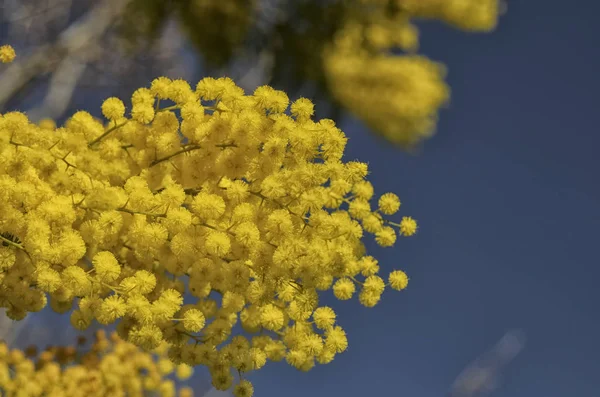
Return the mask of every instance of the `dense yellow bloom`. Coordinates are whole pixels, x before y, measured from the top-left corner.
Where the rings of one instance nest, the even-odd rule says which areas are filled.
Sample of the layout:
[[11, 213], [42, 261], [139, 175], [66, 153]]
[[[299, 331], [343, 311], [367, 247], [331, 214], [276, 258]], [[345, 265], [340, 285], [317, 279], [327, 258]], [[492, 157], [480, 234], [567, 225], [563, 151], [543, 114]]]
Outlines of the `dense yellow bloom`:
[[[358, 302], [370, 308], [379, 302], [386, 286], [379, 274], [381, 264], [365, 253], [364, 234], [369, 232], [380, 246], [392, 246], [398, 237], [414, 234], [417, 222], [405, 216], [399, 224], [386, 218], [399, 210], [399, 198], [391, 193], [383, 194], [374, 208], [375, 189], [368, 179], [367, 163], [342, 161], [347, 138], [331, 120], [313, 120], [314, 106], [307, 97], [291, 102], [286, 94], [264, 85], [248, 96], [229, 79], [202, 79], [194, 91], [186, 81], [157, 78], [150, 87], [134, 91], [130, 116], [126, 116], [124, 103], [111, 97], [102, 106], [102, 114], [110, 121], [106, 125], [83, 110], [74, 114], [63, 127], [41, 126], [30, 123], [24, 114], [16, 112], [0, 115], [0, 192], [2, 196], [0, 263], [0, 302], [10, 318], [20, 320], [30, 312], [40, 311], [48, 302], [56, 312], [69, 314], [72, 327], [84, 331], [95, 321], [105, 325], [116, 324], [121, 339], [147, 350], [162, 348], [180, 376], [186, 378], [194, 365], [208, 366], [214, 387], [223, 390], [233, 387], [237, 396], [252, 396], [253, 387], [246, 379], [234, 386], [232, 371], [249, 372], [263, 368], [268, 361], [285, 361], [303, 372], [331, 361], [347, 348], [347, 339], [331, 307], [319, 307], [319, 292], [331, 289], [339, 300], [350, 300], [358, 290]], [[151, 376], [137, 385], [169, 395], [175, 394], [173, 383]], [[398, 272], [390, 274], [389, 287], [400, 290], [407, 285]], [[174, 367], [162, 363], [155, 373], [168, 374]], [[248, 338], [232, 334], [239, 321]], [[157, 106], [159, 100], [170, 101], [175, 105]], [[216, 106], [202, 100], [218, 100]], [[194, 300], [183, 303], [186, 294]]]

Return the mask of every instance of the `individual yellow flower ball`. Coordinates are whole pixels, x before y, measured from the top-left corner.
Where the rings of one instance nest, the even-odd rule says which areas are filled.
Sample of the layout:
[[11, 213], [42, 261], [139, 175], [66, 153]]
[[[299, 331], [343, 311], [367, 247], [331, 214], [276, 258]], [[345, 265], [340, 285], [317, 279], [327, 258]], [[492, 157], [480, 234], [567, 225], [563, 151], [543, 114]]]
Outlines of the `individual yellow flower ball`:
[[357, 198], [365, 200], [370, 200], [374, 193], [374, 189], [371, 183], [367, 181], [360, 181], [353, 186], [352, 191], [355, 195]]
[[400, 223], [400, 231], [402, 235], [407, 236], [411, 236], [415, 234], [417, 230], [417, 224], [415, 220], [413, 218], [409, 217], [403, 217]]
[[147, 88], [143, 87], [136, 90], [134, 92], [131, 99], [132, 104], [134, 107], [143, 105], [152, 108], [154, 103], [155, 98], [151, 90]]
[[121, 267], [117, 260], [112, 252], [108, 251], [101, 251], [96, 253], [92, 259], [92, 264], [96, 273], [96, 275], [100, 280], [105, 283], [110, 283], [116, 280], [119, 276], [121, 271]]
[[107, 325], [113, 322], [119, 318], [125, 315], [127, 307], [125, 301], [120, 296], [116, 295], [112, 295], [107, 298], [103, 300], [99, 308], [99, 312], [97, 318], [98, 322], [102, 324]]
[[13, 61], [15, 59], [16, 55], [15, 51], [13, 47], [9, 45], [2, 45], [4, 46], [0, 46], [0, 62], [3, 63], [9, 63]]
[[333, 287], [333, 291], [336, 298], [340, 300], [346, 300], [351, 299], [354, 293], [356, 288], [354, 283], [350, 279], [344, 278], [336, 281]]
[[175, 367], [174, 363], [170, 360], [166, 358], [163, 358], [158, 361], [158, 369], [161, 375], [167, 375], [172, 373], [175, 368]]
[[375, 233], [375, 236], [377, 244], [382, 247], [388, 247], [393, 246], [396, 240], [396, 234], [394, 229], [390, 227], [386, 226], [380, 230]]
[[143, 124], [147, 124], [151, 122], [155, 116], [155, 112], [154, 107], [150, 104], [141, 104], [137, 105], [133, 105], [131, 112], [132, 119], [133, 119]]
[[132, 327], [129, 333], [129, 340], [139, 346], [147, 350], [155, 349], [160, 346], [163, 340], [163, 334], [161, 329], [157, 326], [153, 324], [146, 324], [148, 325], [136, 326]]
[[366, 232], [372, 233], [376, 233], [383, 228], [383, 222], [382, 218], [375, 213], [371, 213], [363, 219], [361, 220], [363, 228]]
[[225, 232], [211, 231], [208, 235], [205, 242], [205, 246], [206, 250], [209, 254], [214, 255], [218, 257], [223, 257], [229, 253], [231, 249], [231, 241], [229, 237]]
[[152, 80], [150, 90], [157, 98], [162, 99], [166, 99], [168, 98], [172, 83], [172, 80], [166, 77], [162, 76]]
[[286, 362], [292, 366], [296, 368], [300, 368], [306, 361], [307, 359], [307, 355], [304, 351], [300, 350], [292, 349], [287, 353], [286, 358]]
[[234, 396], [237, 397], [252, 397], [254, 392], [254, 389], [252, 383], [247, 380], [241, 380], [239, 384], [236, 385], [233, 391]]
[[342, 353], [348, 347], [348, 343], [345, 331], [341, 327], [337, 326], [326, 332], [325, 347], [333, 350], [338, 353]]
[[178, 397], [192, 397], [194, 396], [193, 391], [194, 390], [189, 387], [182, 387], [184, 388], [180, 388], [178, 393]]
[[37, 275], [37, 285], [42, 291], [50, 293], [56, 291], [60, 286], [62, 281], [59, 273], [55, 270], [51, 268], [43, 268], [38, 270]]
[[16, 262], [16, 258], [15, 249], [11, 247], [2, 247], [4, 246], [0, 247], [0, 270], [7, 270], [12, 267], [15, 263]]
[[[164, 380], [160, 383], [157, 391], [159, 396], [168, 397], [175, 397], [176, 393], [175, 392], [175, 384], [172, 380], [168, 379], [170, 380]], [[145, 379], [149, 379], [151, 378], [147, 378]]]
[[92, 317], [88, 314], [85, 313], [80, 310], [74, 310], [71, 314], [70, 318], [70, 322], [73, 327], [78, 330], [81, 331], [88, 329], [92, 321]]
[[318, 363], [323, 364], [327, 364], [331, 362], [335, 357], [336, 352], [331, 347], [325, 346], [323, 350], [321, 352], [316, 358]]
[[261, 313], [260, 321], [264, 328], [268, 330], [275, 331], [280, 330], [284, 325], [284, 314], [282, 310], [271, 304], [269, 304], [262, 308]]
[[70, 266], [63, 270], [61, 275], [64, 282], [67, 287], [73, 291], [75, 295], [82, 296], [87, 294], [90, 290], [92, 286], [87, 274], [81, 267], [77, 266]]
[[183, 316], [183, 324], [186, 331], [193, 332], [200, 332], [204, 328], [205, 324], [205, 319], [204, 315], [200, 310], [196, 309], [190, 309], [185, 312]]
[[371, 256], [364, 256], [358, 261], [362, 275], [366, 277], [377, 274], [379, 270], [379, 265], [377, 259]]
[[114, 97], [110, 97], [104, 101], [101, 107], [102, 114], [109, 120], [115, 120], [119, 119], [123, 117], [125, 113], [125, 107], [122, 101], [118, 98]]
[[257, 100], [257, 105], [266, 110], [276, 113], [283, 113], [289, 105], [289, 99], [287, 95], [282, 91], [276, 90], [269, 86], [265, 85], [256, 88], [253, 95]]
[[176, 377], [180, 380], [186, 380], [190, 378], [193, 374], [194, 370], [190, 365], [184, 364], [178, 364], [176, 368]]
[[232, 384], [234, 379], [232, 375], [229, 370], [219, 370], [221, 371], [216, 371], [212, 374], [212, 384], [216, 390], [224, 391], [229, 389]]
[[38, 124], [40, 128], [47, 130], [52, 130], [56, 129], [56, 122], [52, 119], [48, 118], [44, 118], [40, 120]]
[[140, 270], [135, 272], [135, 277], [136, 285], [140, 294], [148, 294], [152, 292], [156, 286], [156, 276], [152, 273], [146, 270]]
[[315, 310], [313, 314], [313, 318], [316, 326], [320, 329], [329, 329], [333, 326], [335, 322], [336, 316], [335, 312], [329, 307], [320, 307]]
[[196, 98], [188, 82], [182, 79], [177, 79], [172, 81], [169, 87], [168, 94], [168, 99], [169, 99], [180, 105], [190, 102], [194, 101]]
[[387, 215], [392, 215], [396, 213], [399, 209], [401, 203], [397, 195], [392, 193], [386, 193], [380, 197], [378, 204], [381, 212]]
[[259, 230], [255, 223], [251, 222], [243, 222], [237, 226], [235, 230], [235, 236], [236, 240], [246, 247], [254, 247], [259, 243], [261, 235]]
[[170, 289], [163, 290], [159, 299], [161, 301], [173, 307], [178, 307], [182, 305], [183, 303], [183, 298], [180, 292], [177, 290], [173, 288], [168, 288]]
[[388, 279], [389, 283], [390, 286], [394, 289], [399, 291], [404, 289], [407, 287], [409, 279], [405, 272], [398, 270], [391, 272]]
[[205, 221], [219, 218], [225, 211], [226, 206], [222, 197], [215, 194], [200, 192], [194, 198], [192, 202], [191, 208], [195, 215], [197, 215], [201, 220]]
[[417, 51], [419, 46], [419, 32], [417, 28], [412, 24], [408, 23], [404, 23], [396, 28], [396, 41], [399, 46], [406, 51], [411, 52]]
[[313, 117], [314, 111], [314, 105], [309, 99], [305, 98], [300, 98], [293, 102], [290, 109], [293, 116], [295, 116], [298, 121], [305, 121], [309, 120], [312, 115]]
[[381, 297], [381, 293], [379, 292], [367, 289], [363, 289], [359, 295], [359, 300], [360, 304], [366, 307], [374, 307], [380, 301]]
[[363, 290], [371, 291], [375, 292], [379, 294], [383, 293], [383, 292], [385, 288], [385, 284], [382, 278], [376, 275], [372, 275], [368, 277], [367, 277], [363, 283]]

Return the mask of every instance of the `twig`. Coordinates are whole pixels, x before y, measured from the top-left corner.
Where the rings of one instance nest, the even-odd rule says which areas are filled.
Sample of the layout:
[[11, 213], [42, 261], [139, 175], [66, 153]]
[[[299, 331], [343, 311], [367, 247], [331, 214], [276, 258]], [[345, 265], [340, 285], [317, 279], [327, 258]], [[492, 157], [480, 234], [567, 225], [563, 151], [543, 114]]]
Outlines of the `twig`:
[[130, 0], [102, 0], [94, 7], [60, 34], [56, 42], [52, 44], [45, 44], [38, 47], [30, 55], [17, 58], [0, 76], [0, 110], [4, 107], [9, 100], [31, 82], [37, 75], [50, 73], [58, 67], [59, 61], [83, 50], [91, 43], [99, 39], [116, 19], [122, 14]]

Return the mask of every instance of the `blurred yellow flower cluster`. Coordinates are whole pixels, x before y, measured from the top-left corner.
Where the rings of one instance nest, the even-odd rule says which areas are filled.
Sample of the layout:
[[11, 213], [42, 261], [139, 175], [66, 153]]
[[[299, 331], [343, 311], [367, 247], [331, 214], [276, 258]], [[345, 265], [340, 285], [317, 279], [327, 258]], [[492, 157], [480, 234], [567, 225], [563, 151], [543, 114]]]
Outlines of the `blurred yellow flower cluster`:
[[[443, 20], [456, 27], [470, 31], [490, 31], [496, 27], [499, 10], [498, 0], [360, 0], [346, 16], [342, 28], [337, 31], [331, 44], [325, 47], [323, 54], [324, 69], [330, 91], [337, 101], [356, 115], [375, 131], [382, 134], [391, 141], [402, 146], [413, 146], [434, 133], [438, 111], [449, 100], [450, 90], [445, 81], [445, 69], [443, 65], [413, 53], [419, 49], [419, 31], [411, 21], [415, 18], [434, 18]], [[401, 48], [406, 53], [401, 55], [390, 53], [393, 48]]]
[[[319, 304], [319, 292], [331, 289], [338, 299], [347, 301], [357, 293], [360, 303], [370, 308], [378, 303], [386, 286], [401, 291], [409, 280], [402, 270], [390, 271], [387, 284], [379, 274], [378, 260], [365, 254], [364, 232], [372, 234], [381, 247], [393, 246], [398, 236], [410, 236], [418, 230], [415, 220], [407, 216], [394, 223], [387, 218], [399, 211], [400, 201], [394, 193], [385, 193], [373, 204], [375, 195], [366, 163], [342, 160], [347, 139], [331, 120], [312, 121], [314, 105], [304, 97], [291, 103], [285, 93], [263, 85], [249, 96], [229, 78], [203, 78], [194, 89], [186, 82], [161, 77], [133, 93], [128, 118], [125, 104], [118, 98], [109, 98], [101, 105], [106, 124], [82, 110], [74, 114], [61, 128], [48, 121], [35, 125], [24, 114], [15, 111], [0, 116], [0, 304], [15, 321], [50, 304], [57, 313], [70, 313], [72, 326], [83, 331], [95, 321], [105, 325], [116, 323], [119, 337], [148, 351], [168, 344], [168, 358], [174, 363], [209, 367], [214, 387], [222, 391], [232, 387], [234, 369], [242, 374], [263, 367], [268, 360], [284, 361], [305, 372], [317, 363], [326, 364], [346, 349], [348, 341], [331, 308]], [[237, 397], [252, 396], [252, 385], [243, 378], [233, 389]], [[232, 329], [239, 322], [247, 334], [232, 336]], [[193, 295], [194, 303], [183, 304], [185, 294]]]
[[[499, 14], [503, 5], [501, 0], [391, 0], [398, 8], [406, 10], [410, 14], [415, 17], [422, 18], [434, 18], [442, 20], [451, 25], [462, 30], [478, 32], [487, 32], [496, 28]], [[368, 2], [373, 0], [362, 0]]]
[[80, 339], [78, 345], [62, 347], [52, 346], [39, 353], [35, 347], [29, 347], [23, 351], [16, 349], [9, 349], [5, 343], [0, 342], [0, 389], [5, 397], [36, 396], [61, 397], [143, 396], [150, 392], [155, 392], [164, 397], [193, 397], [193, 391], [188, 387], [176, 388], [175, 382], [167, 377], [173, 374], [180, 380], [185, 380], [191, 376], [193, 369], [185, 364], [175, 365], [166, 357], [166, 344], [162, 344], [159, 348], [152, 352], [144, 352], [134, 345], [124, 341], [115, 333], [107, 337], [103, 331], [99, 331], [92, 346], [85, 348], [86, 339]]
[[[188, 0], [180, 2], [180, 19], [181, 25], [191, 42], [202, 52], [207, 62], [222, 66], [233, 55], [234, 51], [247, 37], [248, 32], [251, 27], [254, 14], [257, 4], [256, 0]], [[140, 2], [146, 2], [149, 0], [136, 0]]]

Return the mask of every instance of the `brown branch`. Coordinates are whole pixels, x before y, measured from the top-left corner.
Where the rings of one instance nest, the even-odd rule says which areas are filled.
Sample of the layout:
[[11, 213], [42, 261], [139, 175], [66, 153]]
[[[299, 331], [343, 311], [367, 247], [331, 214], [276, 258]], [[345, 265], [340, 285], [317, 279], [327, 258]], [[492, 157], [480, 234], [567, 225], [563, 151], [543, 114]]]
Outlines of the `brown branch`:
[[4, 107], [10, 99], [30, 83], [36, 76], [53, 72], [58, 66], [60, 61], [86, 49], [91, 43], [99, 39], [116, 19], [122, 14], [130, 0], [102, 0], [94, 7], [60, 34], [56, 42], [39, 46], [29, 55], [18, 57], [0, 76], [0, 109]]

